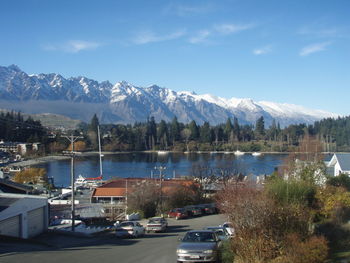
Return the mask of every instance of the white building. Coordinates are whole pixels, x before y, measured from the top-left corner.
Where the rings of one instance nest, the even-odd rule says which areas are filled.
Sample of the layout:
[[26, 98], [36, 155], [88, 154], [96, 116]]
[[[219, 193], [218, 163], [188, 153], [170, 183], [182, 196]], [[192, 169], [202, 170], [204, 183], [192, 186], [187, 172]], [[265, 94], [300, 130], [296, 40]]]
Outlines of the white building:
[[334, 154], [330, 161], [327, 163], [327, 167], [333, 169], [334, 169], [334, 176], [338, 176], [340, 174], [349, 174], [350, 176], [350, 153], [337, 153], [335, 154]]
[[47, 198], [45, 197], [17, 194], [0, 193], [0, 235], [10, 236], [22, 238], [30, 238], [40, 234], [47, 230], [48, 226], [48, 213], [49, 211]]

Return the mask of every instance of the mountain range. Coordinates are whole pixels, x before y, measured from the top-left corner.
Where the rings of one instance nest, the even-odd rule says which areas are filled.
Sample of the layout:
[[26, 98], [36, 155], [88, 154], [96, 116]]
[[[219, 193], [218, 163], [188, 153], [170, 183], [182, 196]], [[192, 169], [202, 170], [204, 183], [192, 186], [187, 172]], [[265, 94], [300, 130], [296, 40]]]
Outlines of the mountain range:
[[30, 114], [49, 113], [62, 115], [74, 119], [89, 122], [95, 112], [101, 123], [125, 123], [143, 122], [152, 115], [156, 121], [164, 120], [171, 121], [176, 115], [180, 122], [188, 123], [194, 119], [199, 125], [206, 121], [212, 124], [224, 123], [229, 118], [237, 117], [240, 124], [254, 124], [259, 117], [263, 116], [267, 127], [271, 124], [273, 120], [280, 123], [282, 127], [290, 124], [303, 123], [312, 123], [317, 120], [329, 117], [338, 118], [338, 114], [317, 110], [308, 109], [302, 106], [290, 104], [262, 101], [256, 102], [248, 98], [236, 98], [226, 99], [207, 94], [203, 95], [185, 91], [179, 92], [153, 85], [148, 87], [137, 87], [124, 81], [118, 82], [114, 85], [108, 81], [100, 82], [82, 76], [67, 78], [55, 73], [45, 74], [34, 74], [30, 75], [24, 72], [16, 65], [5, 67], [0, 66], [0, 109], [19, 111]]

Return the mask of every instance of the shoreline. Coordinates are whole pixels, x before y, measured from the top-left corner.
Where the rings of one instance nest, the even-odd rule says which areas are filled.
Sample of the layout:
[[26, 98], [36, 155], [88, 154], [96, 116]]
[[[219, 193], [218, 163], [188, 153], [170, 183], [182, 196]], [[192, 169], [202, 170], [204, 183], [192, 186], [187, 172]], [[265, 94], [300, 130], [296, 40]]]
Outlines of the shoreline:
[[[8, 164], [7, 167], [15, 167], [13, 166], [25, 167], [49, 162], [54, 161], [67, 160], [71, 157], [67, 155], [51, 155], [25, 160]], [[157, 153], [166, 154], [171, 153], [194, 154], [230, 154], [234, 155], [234, 152], [212, 151], [206, 151], [188, 152], [166, 151], [127, 151], [125, 152], [102, 152], [103, 155], [116, 155], [120, 154], [141, 153]], [[99, 151], [91, 151], [89, 152], [84, 152], [76, 154], [77, 157], [81, 157], [99, 155]], [[267, 154], [272, 155], [277, 154], [286, 155], [295, 153], [297, 152], [259, 152], [263, 155]], [[333, 152], [322, 152], [322, 154], [333, 154]], [[251, 154], [254, 152], [244, 152], [244, 154]]]

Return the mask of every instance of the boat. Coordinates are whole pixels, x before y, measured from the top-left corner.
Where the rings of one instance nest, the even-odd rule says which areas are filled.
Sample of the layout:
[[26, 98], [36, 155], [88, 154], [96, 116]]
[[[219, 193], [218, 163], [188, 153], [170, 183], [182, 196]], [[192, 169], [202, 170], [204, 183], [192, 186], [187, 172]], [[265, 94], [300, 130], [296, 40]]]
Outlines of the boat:
[[263, 154], [259, 152], [254, 152], [253, 151], [252, 156], [261, 156]]
[[237, 150], [233, 153], [237, 156], [240, 156], [245, 154], [245, 153], [238, 150]]
[[75, 188], [79, 187], [86, 188], [90, 188], [99, 186], [103, 184], [103, 178], [102, 159], [103, 155], [101, 151], [101, 147], [100, 130], [98, 125], [97, 128], [98, 132], [99, 152], [99, 158], [100, 174], [98, 177], [94, 177], [86, 178], [84, 176], [80, 175], [78, 177], [75, 181]]
[[169, 153], [168, 151], [158, 151], [156, 152], [160, 155], [165, 155]]

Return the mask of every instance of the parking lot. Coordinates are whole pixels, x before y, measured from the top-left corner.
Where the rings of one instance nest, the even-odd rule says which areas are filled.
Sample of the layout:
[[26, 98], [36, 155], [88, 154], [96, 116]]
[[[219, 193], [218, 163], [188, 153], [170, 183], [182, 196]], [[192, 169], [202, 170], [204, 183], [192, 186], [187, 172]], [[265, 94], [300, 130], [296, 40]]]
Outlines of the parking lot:
[[85, 237], [74, 237], [51, 233], [44, 234], [36, 239], [36, 243], [28, 242], [5, 242], [0, 240], [0, 262], [20, 262], [24, 259], [26, 263], [41, 263], [39, 262], [66, 263], [72, 262], [97, 263], [107, 262], [120, 263], [129, 263], [154, 262], [159, 263], [172, 262], [176, 262], [176, 248], [179, 242], [178, 239], [184, 235], [188, 230], [197, 229], [201, 229], [206, 226], [210, 226], [222, 224], [225, 220], [224, 215], [210, 215], [182, 220], [168, 219], [169, 225], [168, 231], [164, 233], [154, 233], [146, 234], [144, 237], [123, 239], [116, 238], [112, 232], [100, 234], [99, 236], [87, 238]]

